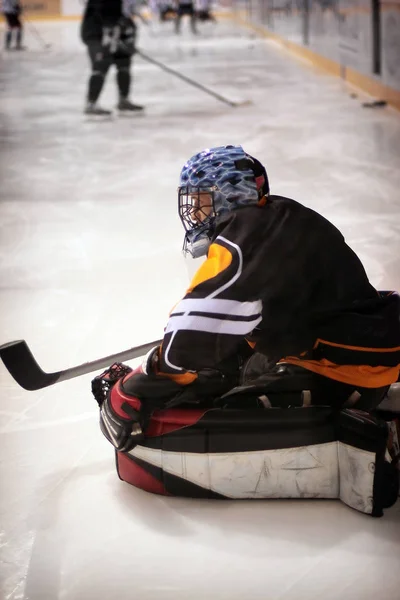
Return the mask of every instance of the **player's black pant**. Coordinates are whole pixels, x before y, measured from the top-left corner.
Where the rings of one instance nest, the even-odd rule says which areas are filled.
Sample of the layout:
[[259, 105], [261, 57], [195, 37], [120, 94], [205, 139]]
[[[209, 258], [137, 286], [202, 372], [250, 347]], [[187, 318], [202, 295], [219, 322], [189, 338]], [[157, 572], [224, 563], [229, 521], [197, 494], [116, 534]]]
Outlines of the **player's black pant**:
[[372, 412], [381, 402], [390, 386], [385, 386], [378, 388], [370, 388], [357, 385], [343, 383], [309, 371], [299, 366], [285, 363], [274, 364], [269, 362], [267, 357], [255, 352], [248, 360], [242, 369], [241, 380], [244, 385], [254, 384], [261, 385], [265, 384], [266, 394], [284, 390], [287, 381], [287, 389], [293, 390], [298, 382], [299, 391], [307, 389], [311, 391], [311, 404], [316, 405], [329, 405], [336, 409], [349, 407]]
[[4, 13], [5, 19], [6, 17], [7, 24], [10, 29], [17, 28], [22, 28], [22, 25], [18, 15], [14, 13]]
[[5, 45], [6, 49], [10, 48], [11, 43], [12, 39], [12, 31], [16, 29], [16, 47], [21, 49], [22, 37], [22, 24], [17, 13], [4, 13], [7, 23], [8, 30], [6, 31], [5, 38]]
[[92, 67], [92, 71], [89, 82], [88, 91], [88, 103], [96, 103], [99, 97], [103, 87], [107, 73], [111, 66], [115, 65], [117, 72], [117, 83], [120, 99], [124, 99], [128, 97], [130, 91], [131, 81], [130, 66], [131, 68], [131, 56], [121, 53], [112, 54], [105, 51], [100, 42], [94, 41], [88, 43], [88, 51]]
[[314, 393], [312, 396], [312, 403], [319, 405], [329, 405], [335, 408], [349, 407], [366, 411], [372, 411], [380, 404], [388, 390], [390, 386], [386, 386], [379, 388], [370, 388], [347, 384], [313, 373], [311, 376], [314, 384]]

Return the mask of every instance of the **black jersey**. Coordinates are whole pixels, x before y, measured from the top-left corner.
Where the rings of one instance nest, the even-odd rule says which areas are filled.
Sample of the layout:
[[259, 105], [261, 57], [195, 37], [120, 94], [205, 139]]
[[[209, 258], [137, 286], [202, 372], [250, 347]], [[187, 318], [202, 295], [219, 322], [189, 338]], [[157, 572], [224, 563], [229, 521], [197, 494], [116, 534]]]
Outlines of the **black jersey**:
[[85, 44], [89, 43], [92, 41], [101, 41], [104, 27], [112, 27], [116, 25], [122, 16], [122, 0], [88, 0], [83, 19], [81, 29], [81, 37]]
[[400, 363], [399, 297], [379, 294], [370, 283], [359, 259], [347, 244], [339, 230], [318, 213], [288, 198], [271, 195], [264, 207], [254, 206], [237, 209], [219, 220], [206, 260], [196, 274], [186, 295], [173, 309], [166, 327], [161, 352], [161, 370], [172, 375], [214, 366], [236, 353], [244, 337], [253, 342], [256, 350], [277, 361], [289, 356], [336, 364], [382, 366], [392, 369], [389, 378], [395, 381], [393, 369]]

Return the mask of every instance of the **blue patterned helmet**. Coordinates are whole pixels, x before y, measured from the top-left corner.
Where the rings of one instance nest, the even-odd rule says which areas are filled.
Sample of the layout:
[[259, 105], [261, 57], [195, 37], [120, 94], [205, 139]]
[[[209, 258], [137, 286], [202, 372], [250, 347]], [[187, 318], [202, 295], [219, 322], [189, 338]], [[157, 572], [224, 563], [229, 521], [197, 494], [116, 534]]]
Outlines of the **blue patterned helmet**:
[[184, 245], [184, 252], [190, 252], [194, 258], [206, 254], [214, 229], [215, 219], [223, 214], [241, 207], [258, 204], [262, 198], [269, 193], [268, 179], [265, 169], [258, 160], [245, 153], [241, 146], [227, 145], [204, 150], [190, 158], [185, 164], [181, 172], [178, 193], [179, 215], [186, 231]]

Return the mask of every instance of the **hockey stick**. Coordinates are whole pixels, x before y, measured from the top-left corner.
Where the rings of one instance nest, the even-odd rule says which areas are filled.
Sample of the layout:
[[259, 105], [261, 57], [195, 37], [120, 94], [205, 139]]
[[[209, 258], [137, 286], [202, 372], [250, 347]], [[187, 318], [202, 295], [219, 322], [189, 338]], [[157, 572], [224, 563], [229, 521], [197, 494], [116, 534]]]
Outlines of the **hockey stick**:
[[208, 88], [200, 84], [188, 77], [174, 70], [160, 62], [145, 54], [141, 50], [136, 50], [136, 54], [140, 56], [145, 60], [157, 66], [163, 70], [181, 79], [187, 83], [199, 89], [216, 98], [222, 102], [230, 106], [234, 107], [243, 106], [251, 104], [249, 100], [241, 102], [235, 102], [230, 100]]
[[49, 49], [51, 48], [51, 44], [45, 42], [43, 38], [39, 33], [37, 29], [28, 19], [24, 18], [24, 23], [28, 23], [28, 28], [33, 32], [36, 37], [40, 42], [45, 49]]
[[155, 346], [160, 344], [162, 340], [158, 340], [135, 347], [100, 359], [91, 362], [87, 362], [75, 367], [60, 371], [51, 373], [44, 372], [38, 364], [27, 344], [24, 340], [18, 340], [0, 346], [0, 356], [4, 364], [11, 375], [20, 386], [29, 391], [38, 390], [54, 384], [74, 378], [108, 366], [112, 363], [136, 358], [144, 355]]

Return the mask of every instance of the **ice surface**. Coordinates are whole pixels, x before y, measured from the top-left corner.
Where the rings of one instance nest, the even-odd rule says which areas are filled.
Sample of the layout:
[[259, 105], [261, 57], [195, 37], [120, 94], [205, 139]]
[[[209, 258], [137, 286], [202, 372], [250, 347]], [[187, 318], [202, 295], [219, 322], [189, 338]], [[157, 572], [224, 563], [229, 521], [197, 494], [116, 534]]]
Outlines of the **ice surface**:
[[[31, 31], [27, 36], [28, 53], [0, 53], [0, 181], [0, 342], [26, 338], [45, 371], [58, 370], [158, 338], [171, 308], [183, 294], [189, 280], [180, 251], [183, 232], [176, 212], [178, 175], [184, 160], [205, 147], [238, 142], [266, 164], [273, 192], [292, 197], [318, 210], [341, 228], [348, 242], [361, 257], [373, 284], [382, 289], [400, 289], [400, 116], [393, 109], [362, 109], [363, 97], [338, 81], [291, 57], [279, 47], [225, 21], [201, 25], [202, 34], [193, 38], [184, 22], [181, 36], [174, 37], [171, 23], [140, 28], [140, 48], [162, 62], [235, 101], [251, 100], [253, 105], [233, 109], [136, 57], [132, 99], [147, 106], [145, 115], [96, 123], [82, 115], [89, 69], [85, 49], [78, 40], [78, 22], [34, 24], [51, 49], [45, 51]], [[196, 501], [153, 496], [117, 480], [112, 450], [99, 432], [96, 406], [90, 392], [91, 374], [39, 392], [23, 392], [0, 364], [1, 598], [8, 600], [132, 600], [262, 599], [267, 600], [372, 600], [383, 595], [389, 600], [399, 598], [400, 504], [375, 521], [334, 501]], [[116, 105], [115, 74], [110, 72], [101, 102], [105, 107]]]

